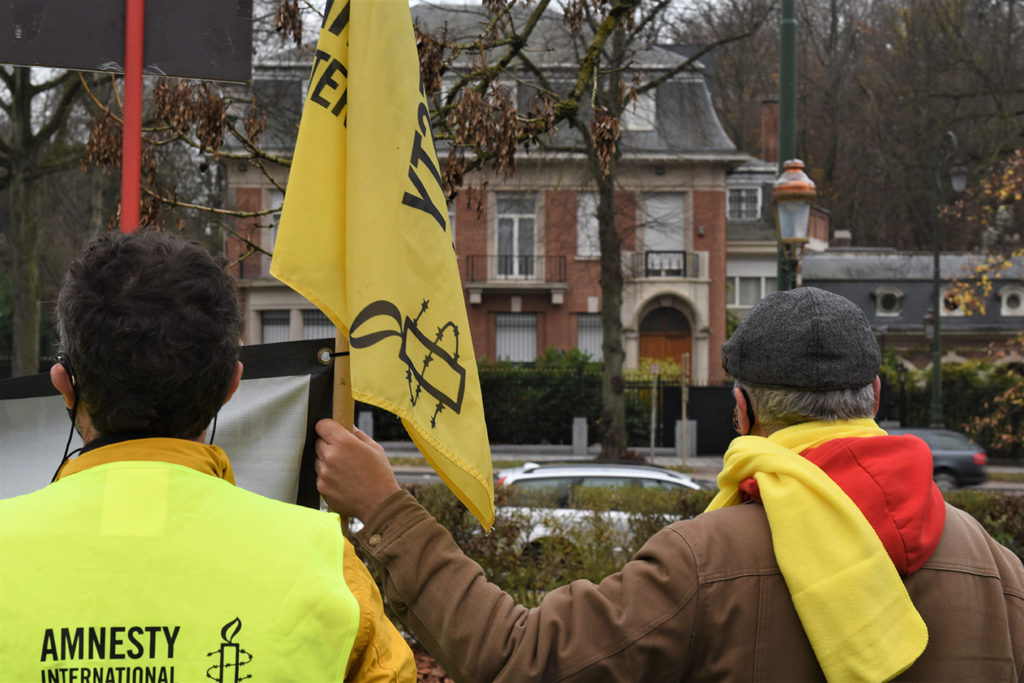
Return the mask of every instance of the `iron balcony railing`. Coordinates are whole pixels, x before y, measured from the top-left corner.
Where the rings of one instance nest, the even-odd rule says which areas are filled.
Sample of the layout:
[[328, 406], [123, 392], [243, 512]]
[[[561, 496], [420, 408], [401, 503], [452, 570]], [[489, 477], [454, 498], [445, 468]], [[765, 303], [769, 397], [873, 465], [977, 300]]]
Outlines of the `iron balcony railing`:
[[648, 278], [670, 277], [677, 278], [694, 278], [702, 276], [700, 270], [701, 257], [699, 252], [675, 251], [646, 251], [636, 254], [638, 258], [634, 265], [634, 276]]
[[467, 282], [491, 282], [514, 281], [539, 282], [566, 282], [566, 256], [478, 255], [467, 255], [465, 258]]

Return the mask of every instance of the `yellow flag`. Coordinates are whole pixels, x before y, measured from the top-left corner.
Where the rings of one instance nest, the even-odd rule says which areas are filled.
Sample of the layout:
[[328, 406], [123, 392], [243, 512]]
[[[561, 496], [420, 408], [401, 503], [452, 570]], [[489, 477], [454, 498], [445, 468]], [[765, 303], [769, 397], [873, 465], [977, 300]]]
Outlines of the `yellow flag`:
[[408, 0], [328, 0], [311, 74], [270, 272], [319, 307], [349, 338], [353, 397], [397, 414], [424, 457], [487, 530], [494, 519], [492, 468], [475, 357], [421, 79]]

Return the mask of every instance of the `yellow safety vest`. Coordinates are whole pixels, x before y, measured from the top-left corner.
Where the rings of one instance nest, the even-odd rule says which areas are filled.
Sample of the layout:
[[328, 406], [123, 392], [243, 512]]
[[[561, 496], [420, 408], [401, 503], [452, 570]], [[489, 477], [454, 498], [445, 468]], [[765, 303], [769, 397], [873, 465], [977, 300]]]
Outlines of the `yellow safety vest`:
[[358, 625], [359, 606], [343, 579], [343, 542], [336, 516], [267, 499], [181, 465], [162, 462], [125, 461], [97, 466], [64, 478], [39, 491], [0, 502], [0, 682], [84, 683], [290, 681], [315, 682], [342, 681]]

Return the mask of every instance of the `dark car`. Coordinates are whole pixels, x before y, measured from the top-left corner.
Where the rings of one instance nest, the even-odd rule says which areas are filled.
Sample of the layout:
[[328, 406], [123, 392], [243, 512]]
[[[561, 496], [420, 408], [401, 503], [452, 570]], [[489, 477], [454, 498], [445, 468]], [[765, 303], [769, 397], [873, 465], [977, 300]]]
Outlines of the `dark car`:
[[987, 454], [983, 449], [964, 434], [950, 430], [935, 428], [885, 428], [890, 435], [909, 434], [919, 437], [927, 443], [932, 452], [934, 468], [934, 479], [940, 490], [949, 491], [959, 487], [979, 484], [985, 481], [986, 475], [984, 467], [987, 461]]

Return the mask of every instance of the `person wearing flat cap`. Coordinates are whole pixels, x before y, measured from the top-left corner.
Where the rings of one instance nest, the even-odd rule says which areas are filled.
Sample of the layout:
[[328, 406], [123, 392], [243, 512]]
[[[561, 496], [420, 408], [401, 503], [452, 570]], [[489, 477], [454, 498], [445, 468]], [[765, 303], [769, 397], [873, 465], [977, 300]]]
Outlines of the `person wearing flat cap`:
[[396, 615], [458, 681], [938, 681], [1024, 681], [1024, 569], [1019, 558], [992, 539], [972, 517], [946, 504], [933, 482], [930, 450], [915, 436], [889, 436], [872, 420], [878, 405], [880, 352], [864, 313], [847, 298], [807, 286], [770, 295], [754, 306], [722, 348], [722, 364], [735, 381], [737, 438], [729, 445], [718, 481], [720, 491], [702, 516], [670, 524], [654, 535], [620, 571], [595, 584], [580, 580], [549, 592], [535, 609], [526, 609], [485, 578], [480, 567], [462, 553], [446, 530], [397, 484], [382, 448], [361, 432], [351, 433], [329, 420], [318, 424], [318, 488], [333, 509], [365, 522], [356, 540], [381, 566], [384, 592]]

